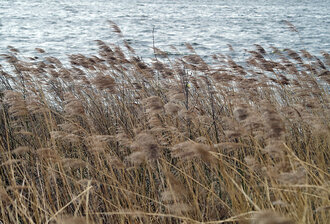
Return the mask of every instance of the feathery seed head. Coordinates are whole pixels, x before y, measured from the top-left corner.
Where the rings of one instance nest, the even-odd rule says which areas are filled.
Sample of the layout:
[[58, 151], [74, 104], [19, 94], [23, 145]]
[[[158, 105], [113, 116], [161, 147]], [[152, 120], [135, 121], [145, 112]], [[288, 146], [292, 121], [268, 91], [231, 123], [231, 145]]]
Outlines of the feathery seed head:
[[251, 222], [251, 224], [293, 224], [295, 223], [291, 220], [275, 213], [271, 211], [262, 211], [257, 214], [256, 214]]

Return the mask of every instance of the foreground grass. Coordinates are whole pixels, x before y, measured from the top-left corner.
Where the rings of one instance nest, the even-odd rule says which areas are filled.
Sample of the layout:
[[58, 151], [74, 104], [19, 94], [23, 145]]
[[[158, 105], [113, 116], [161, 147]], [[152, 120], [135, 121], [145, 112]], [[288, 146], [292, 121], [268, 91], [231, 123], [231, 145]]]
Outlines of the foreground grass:
[[1, 70], [0, 139], [0, 218], [3, 223], [220, 223], [326, 223], [329, 218], [329, 168], [330, 120], [329, 105], [330, 58], [328, 53], [323, 52], [323, 58], [317, 58], [306, 51], [296, 52], [288, 49], [283, 52], [273, 49], [276, 54], [268, 53], [259, 45], [250, 54], [246, 66], [239, 65], [228, 56], [214, 55], [212, 65], [208, 64], [187, 44], [191, 54], [178, 59], [170, 59], [160, 49], [154, 49], [159, 57], [147, 64], [136, 55], [133, 50], [125, 41], [126, 53], [118, 46], [110, 46], [98, 40], [99, 52], [98, 56], [70, 55], [71, 66], [65, 66], [57, 59], [38, 49], [39, 58], [23, 58], [16, 49], [10, 47], [10, 53], [1, 56], [8, 62]]

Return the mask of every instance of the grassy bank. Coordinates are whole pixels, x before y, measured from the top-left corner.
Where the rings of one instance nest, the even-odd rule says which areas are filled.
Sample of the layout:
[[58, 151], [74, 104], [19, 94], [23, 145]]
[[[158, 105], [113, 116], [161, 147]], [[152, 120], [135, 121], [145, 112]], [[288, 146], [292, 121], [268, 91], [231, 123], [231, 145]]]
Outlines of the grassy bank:
[[40, 49], [36, 49], [37, 58], [24, 58], [14, 47], [1, 57], [7, 60], [1, 69], [0, 134], [0, 218], [3, 223], [218, 223], [326, 223], [329, 218], [329, 172], [330, 118], [329, 107], [330, 58], [328, 53], [323, 52], [323, 57], [317, 58], [304, 50], [297, 52], [287, 49], [283, 51], [273, 48], [271, 54], [257, 44], [249, 53], [246, 65], [242, 66], [226, 55], [213, 55], [213, 63], [207, 63], [187, 44], [191, 54], [180, 58], [168, 58], [165, 52], [155, 48], [156, 56], [151, 63], [145, 63], [125, 41], [121, 47], [97, 41], [99, 52], [96, 56], [71, 55], [69, 67]]

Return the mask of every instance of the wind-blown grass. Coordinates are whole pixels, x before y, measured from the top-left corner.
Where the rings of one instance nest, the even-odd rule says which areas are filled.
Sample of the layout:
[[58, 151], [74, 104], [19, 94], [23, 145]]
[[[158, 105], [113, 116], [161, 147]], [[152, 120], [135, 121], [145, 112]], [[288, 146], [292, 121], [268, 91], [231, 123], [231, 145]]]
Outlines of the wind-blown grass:
[[[123, 45], [128, 51], [98, 40], [99, 54], [94, 56], [74, 55], [69, 56], [71, 66], [64, 65], [57, 59], [48, 55], [43, 49], [37, 49], [38, 58], [24, 58], [14, 47], [1, 56], [8, 62], [1, 68], [0, 135], [0, 218], [3, 223], [218, 223], [326, 223], [329, 218], [329, 171], [330, 119], [329, 107], [330, 58], [328, 53], [323, 52], [323, 58], [319, 58], [304, 50], [298, 52], [288, 49], [283, 51], [273, 48], [273, 53], [269, 53], [259, 45], [251, 52], [244, 67], [228, 56], [219, 54], [213, 56], [213, 63], [207, 63], [197, 54], [191, 45], [186, 45], [192, 54], [179, 58], [170, 58], [159, 49], [154, 49], [158, 56], [149, 63], [144, 62], [126, 41]], [[111, 23], [117, 33], [122, 34], [116, 24]]]

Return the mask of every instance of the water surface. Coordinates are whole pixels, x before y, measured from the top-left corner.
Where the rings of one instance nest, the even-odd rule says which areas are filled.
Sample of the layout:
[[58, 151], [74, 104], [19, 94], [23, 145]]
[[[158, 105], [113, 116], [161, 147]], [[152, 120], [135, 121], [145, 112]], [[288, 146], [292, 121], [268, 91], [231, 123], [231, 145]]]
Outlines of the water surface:
[[[315, 0], [311, 1], [301, 0], [278, 0], [274, 1], [262, 0], [133, 0], [9, 0], [0, 0], [0, 53], [5, 53], [9, 44], [19, 49], [26, 55], [36, 55], [34, 48], [41, 47], [54, 56], [65, 58], [67, 54], [78, 53], [95, 54], [97, 50], [94, 40], [100, 39], [108, 42], [119, 43], [120, 39], [112, 32], [106, 20], [115, 21], [123, 31], [124, 36], [142, 57], [148, 57], [152, 56], [153, 28], [156, 47], [172, 52], [174, 51], [168, 46], [173, 45], [182, 53], [187, 51], [184, 47], [185, 42], [191, 43], [200, 55], [208, 55], [228, 52], [227, 44], [231, 44], [237, 52], [241, 52], [245, 49], [251, 49], [256, 42], [266, 47], [272, 45], [282, 48], [300, 49], [305, 48], [316, 54], [321, 50], [330, 51], [330, 16], [329, 0]], [[282, 20], [287, 20], [295, 24], [299, 31], [299, 35], [288, 30]]]

